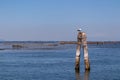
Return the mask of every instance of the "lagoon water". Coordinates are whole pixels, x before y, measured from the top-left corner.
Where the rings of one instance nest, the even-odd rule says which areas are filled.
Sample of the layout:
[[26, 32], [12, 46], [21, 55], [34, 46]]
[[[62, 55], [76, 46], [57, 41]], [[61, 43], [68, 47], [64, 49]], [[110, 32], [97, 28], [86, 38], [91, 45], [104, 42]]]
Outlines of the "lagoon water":
[[[120, 47], [117, 47], [120, 45], [116, 45], [116, 47], [99, 47], [95, 46], [93, 47], [89, 46], [89, 55], [91, 68], [90, 72], [88, 72], [84, 70], [84, 66], [83, 53], [81, 53], [81, 58], [80, 71], [79, 73], [75, 72], [74, 67], [75, 61], [75, 57], [76, 47], [77, 46], [73, 45], [68, 48], [65, 47], [65, 48], [62, 47], [61, 49], [37, 50], [1, 50], [0, 53], [0, 80], [120, 80]], [[110, 45], [108, 46], [112, 46], [114, 45]]]

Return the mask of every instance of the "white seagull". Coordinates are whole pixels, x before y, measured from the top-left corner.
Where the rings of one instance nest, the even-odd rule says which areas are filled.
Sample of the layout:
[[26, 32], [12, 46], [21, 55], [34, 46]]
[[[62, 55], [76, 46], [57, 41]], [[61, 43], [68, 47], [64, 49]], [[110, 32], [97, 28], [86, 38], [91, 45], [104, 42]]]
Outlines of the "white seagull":
[[82, 29], [80, 28], [76, 31], [82, 31]]

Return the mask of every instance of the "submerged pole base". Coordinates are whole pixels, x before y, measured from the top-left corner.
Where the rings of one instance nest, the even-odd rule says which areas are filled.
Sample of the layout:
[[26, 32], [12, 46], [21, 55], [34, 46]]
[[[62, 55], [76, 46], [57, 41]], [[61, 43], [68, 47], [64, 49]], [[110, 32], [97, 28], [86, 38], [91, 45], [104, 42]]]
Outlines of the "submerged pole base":
[[89, 68], [85, 68], [85, 70], [90, 71], [90, 66]]
[[78, 64], [75, 68], [76, 71], [79, 71], [79, 67]]
[[89, 70], [88, 71], [90, 70], [90, 65], [89, 60], [86, 61], [85, 59], [85, 70]]
[[75, 70], [79, 70], [80, 62], [80, 55], [78, 56], [76, 56], [75, 68]]
[[75, 68], [75, 72], [78, 73], [80, 72], [79, 68]]

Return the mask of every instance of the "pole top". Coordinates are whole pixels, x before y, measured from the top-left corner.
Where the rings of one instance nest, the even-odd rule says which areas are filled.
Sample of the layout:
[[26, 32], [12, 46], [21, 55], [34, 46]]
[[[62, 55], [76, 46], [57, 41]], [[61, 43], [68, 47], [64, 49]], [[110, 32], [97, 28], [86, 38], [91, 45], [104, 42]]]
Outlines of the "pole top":
[[76, 31], [81, 32], [83, 30], [80, 28]]

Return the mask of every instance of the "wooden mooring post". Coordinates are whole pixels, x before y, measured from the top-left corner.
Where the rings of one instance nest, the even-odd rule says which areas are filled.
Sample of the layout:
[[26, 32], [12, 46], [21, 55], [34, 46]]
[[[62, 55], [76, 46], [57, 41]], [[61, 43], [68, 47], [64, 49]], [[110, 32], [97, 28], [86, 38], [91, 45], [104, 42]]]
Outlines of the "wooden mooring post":
[[90, 70], [90, 65], [89, 61], [88, 52], [87, 42], [86, 37], [87, 39], [86, 34], [85, 32], [81, 32], [81, 29], [79, 29], [78, 32], [77, 40], [78, 44], [77, 42], [76, 56], [75, 69], [76, 70], [78, 71], [79, 70], [80, 60], [81, 48], [83, 48], [84, 56], [85, 70]]

